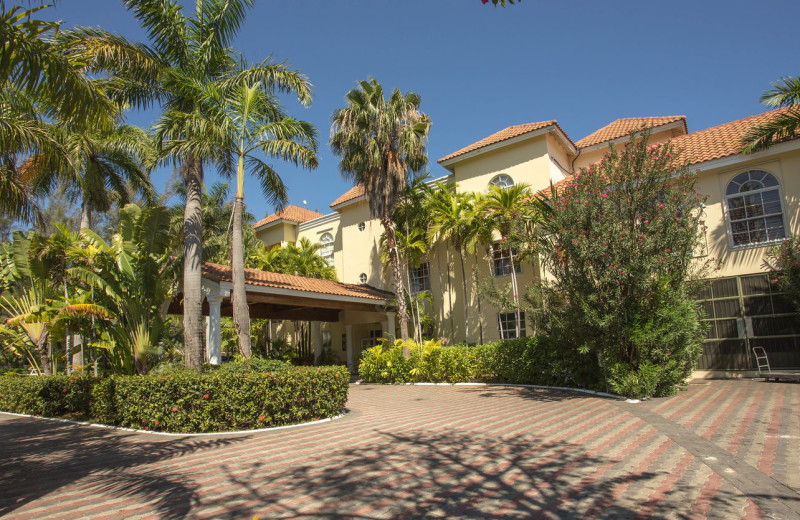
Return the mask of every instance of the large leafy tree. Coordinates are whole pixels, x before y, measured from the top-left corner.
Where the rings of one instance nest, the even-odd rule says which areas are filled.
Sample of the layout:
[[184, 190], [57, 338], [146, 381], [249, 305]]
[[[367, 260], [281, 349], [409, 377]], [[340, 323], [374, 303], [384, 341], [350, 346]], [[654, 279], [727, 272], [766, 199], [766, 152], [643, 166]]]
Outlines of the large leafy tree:
[[620, 149], [613, 149], [598, 163], [578, 172], [572, 181], [550, 198], [542, 258], [553, 282], [542, 282], [544, 304], [537, 309], [545, 314], [540, 327], [559, 345], [573, 352], [577, 350], [594, 358], [600, 357], [610, 372], [609, 383], [616, 392], [629, 397], [659, 396], [673, 393], [691, 372], [702, 345], [703, 332], [694, 295], [705, 263], [692, 257], [702, 229], [701, 197], [696, 190], [697, 175], [682, 165], [671, 142], [649, 146], [645, 135], [635, 135]]
[[385, 231], [387, 248], [392, 269], [394, 289], [397, 302], [401, 336], [403, 340], [408, 340], [408, 315], [405, 302], [405, 293], [396, 237], [396, 225], [392, 218], [393, 210], [406, 186], [409, 173], [421, 171], [427, 165], [426, 142], [431, 123], [430, 118], [419, 110], [421, 97], [411, 91], [403, 95], [396, 87], [385, 100], [383, 88], [376, 79], [362, 80], [346, 96], [347, 106], [336, 110], [332, 116], [331, 147], [334, 154], [341, 158], [340, 169], [344, 177], [364, 186], [371, 214], [374, 218], [378, 218]]
[[754, 127], [745, 135], [744, 140], [745, 145], [744, 153], [751, 153], [769, 148], [773, 144], [783, 139], [795, 137], [800, 126], [800, 77], [784, 77], [779, 81], [772, 84], [773, 88], [763, 93], [761, 97], [761, 103], [773, 108], [787, 107], [785, 111], [778, 112], [770, 121]]
[[[238, 55], [230, 45], [244, 22], [247, 12], [254, 4], [254, 0], [196, 0], [194, 16], [185, 16], [182, 4], [175, 0], [123, 0], [149, 36], [150, 45], [131, 42], [121, 36], [94, 29], [80, 29], [64, 34], [62, 39], [79, 58], [90, 64], [93, 70], [108, 73], [105, 86], [111, 99], [121, 104], [144, 107], [159, 103], [170, 117], [159, 122], [159, 138], [170, 158], [180, 164], [180, 172], [185, 188], [183, 290], [184, 302], [184, 337], [187, 366], [199, 370], [203, 362], [201, 269], [202, 259], [202, 226], [201, 195], [205, 162], [225, 163], [231, 159], [225, 152], [230, 135], [215, 132], [215, 127], [204, 122], [205, 117], [213, 114], [203, 94], [207, 84], [223, 81], [224, 89], [233, 84], [260, 84], [269, 92], [293, 92], [304, 105], [311, 101], [311, 91], [305, 76], [289, 71], [287, 66], [266, 61], [243, 69]], [[170, 148], [172, 141], [194, 143], [188, 148]]]

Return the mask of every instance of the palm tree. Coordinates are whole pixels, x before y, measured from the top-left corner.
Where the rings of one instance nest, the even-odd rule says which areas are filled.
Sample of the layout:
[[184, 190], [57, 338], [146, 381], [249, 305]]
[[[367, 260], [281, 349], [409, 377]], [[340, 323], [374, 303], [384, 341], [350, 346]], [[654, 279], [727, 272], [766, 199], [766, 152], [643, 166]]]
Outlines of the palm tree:
[[324, 258], [318, 254], [322, 244], [312, 244], [309, 239], [304, 237], [299, 240], [299, 245], [290, 243], [283, 247], [276, 247], [268, 250], [264, 245], [251, 256], [255, 266], [259, 269], [277, 273], [336, 281], [336, 272], [334, 267], [330, 266]]
[[[531, 192], [529, 186], [524, 183], [505, 188], [497, 186], [491, 186], [489, 192], [485, 198], [483, 206], [487, 213], [491, 228], [497, 231], [500, 235], [502, 249], [509, 237], [516, 221], [520, 219], [525, 208], [531, 198]], [[520, 337], [520, 327], [519, 294], [516, 273], [516, 264], [514, 248], [509, 246], [507, 250], [509, 255], [512, 284], [513, 299], [515, 310], [516, 337]]]
[[420, 96], [412, 92], [403, 94], [395, 87], [388, 99], [384, 99], [383, 88], [376, 79], [359, 81], [358, 87], [349, 91], [346, 97], [348, 106], [336, 110], [332, 116], [331, 147], [334, 154], [341, 158], [340, 169], [344, 177], [364, 186], [372, 217], [378, 218], [384, 228], [398, 309], [401, 337], [404, 341], [408, 339], [408, 319], [400, 264], [395, 233], [396, 224], [392, 219], [393, 210], [407, 184], [407, 173], [421, 171], [427, 163], [425, 145], [430, 127], [430, 118], [419, 110]]
[[[295, 120], [289, 117], [271, 93], [261, 83], [245, 84], [233, 83], [224, 77], [219, 83], [207, 86], [205, 94], [208, 110], [201, 121], [193, 122], [192, 126], [205, 125], [211, 129], [211, 133], [223, 138], [222, 154], [223, 175], [233, 173], [225, 168], [235, 164], [236, 188], [232, 222], [231, 261], [233, 285], [233, 320], [238, 335], [240, 352], [247, 358], [251, 355], [249, 315], [245, 286], [243, 233], [244, 183], [245, 170], [259, 178], [265, 199], [277, 208], [287, 203], [286, 188], [276, 171], [259, 157], [259, 153], [274, 158], [278, 158], [313, 169], [318, 165], [316, 154], [316, 129], [309, 123]], [[174, 140], [171, 144], [175, 150], [183, 148], [190, 150], [197, 144], [189, 140]], [[170, 113], [164, 115], [164, 124], [170, 126], [172, 116], [185, 121], [184, 113]]]
[[756, 126], [749, 130], [743, 139], [745, 146], [743, 153], [749, 154], [769, 148], [775, 142], [785, 138], [795, 137], [800, 126], [800, 77], [785, 77], [772, 84], [772, 89], [763, 93], [760, 101], [764, 104], [773, 108], [788, 107], [785, 111], [777, 113], [769, 122]]
[[431, 222], [428, 231], [431, 241], [437, 241], [442, 240], [451, 242], [455, 248], [460, 261], [462, 275], [465, 336], [464, 342], [468, 341], [469, 326], [468, 313], [469, 294], [464, 259], [474, 231], [477, 212], [475, 204], [475, 195], [471, 193], [460, 193], [455, 191], [455, 187], [439, 182], [437, 196], [430, 199], [430, 208]]
[[[78, 29], [62, 35], [61, 39], [77, 57], [90, 64], [92, 71], [109, 73], [104, 85], [110, 98], [121, 105], [144, 107], [160, 102], [169, 117], [160, 120], [158, 138], [171, 159], [179, 164], [185, 189], [183, 290], [184, 304], [184, 337], [187, 366], [199, 370], [203, 363], [201, 270], [202, 252], [201, 195], [205, 162], [227, 163], [222, 169], [231, 169], [229, 153], [230, 134], [215, 132], [215, 126], [206, 124], [205, 119], [214, 115], [204, 96], [207, 84], [222, 84], [223, 91], [236, 84], [251, 85], [258, 83], [269, 92], [295, 93], [302, 104], [311, 102], [311, 89], [306, 76], [289, 70], [286, 64], [275, 64], [268, 60], [247, 68], [242, 67], [238, 54], [229, 46], [244, 22], [247, 12], [254, 4], [254, 0], [196, 0], [194, 17], [184, 16], [182, 3], [175, 0], [123, 0], [148, 34], [152, 46], [130, 42], [121, 36], [95, 29]], [[171, 149], [172, 141], [190, 143], [191, 147]]]
[[55, 137], [62, 145], [65, 152], [56, 175], [48, 175], [42, 171], [43, 182], [48, 183], [47, 192], [56, 183], [69, 186], [68, 191], [81, 200], [81, 213], [80, 228], [90, 228], [92, 224], [92, 214], [98, 212], [108, 212], [115, 201], [121, 208], [130, 202], [131, 191], [140, 195], [149, 203], [154, 199], [155, 191], [149, 179], [149, 168], [153, 163], [153, 150], [151, 138], [137, 126], [119, 125], [109, 130], [71, 129], [55, 129]]
[[26, 9], [16, 5], [0, 15], [0, 149], [0, 192], [4, 193], [0, 201], [0, 215], [22, 220], [27, 223], [42, 222], [36, 198], [42, 192], [35, 190], [30, 168], [34, 163], [30, 160], [19, 161], [26, 156], [37, 155], [37, 166], [43, 166], [43, 159], [47, 158], [49, 173], [55, 173], [54, 162], [64, 158], [64, 149], [53, 135], [54, 124], [46, 123], [46, 119], [70, 124], [103, 126], [110, 122], [114, 108], [97, 84], [84, 73], [82, 62], [71, 57], [53, 40], [60, 23], [33, 19], [37, 12], [51, 6], [42, 6]]

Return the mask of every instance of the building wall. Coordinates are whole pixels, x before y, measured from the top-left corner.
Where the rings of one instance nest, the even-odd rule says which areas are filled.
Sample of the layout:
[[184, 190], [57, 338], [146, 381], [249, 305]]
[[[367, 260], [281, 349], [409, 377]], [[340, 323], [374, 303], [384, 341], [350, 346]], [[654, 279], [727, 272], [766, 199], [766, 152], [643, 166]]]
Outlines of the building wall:
[[534, 191], [538, 191], [549, 186], [551, 175], [551, 164], [548, 152], [547, 138], [544, 134], [536, 138], [511, 145], [467, 159], [455, 165], [454, 179], [459, 192], [486, 192], [490, 181], [494, 176], [502, 173], [508, 175], [514, 180], [515, 184], [529, 183]]
[[256, 237], [267, 245], [267, 247], [282, 246], [287, 244], [296, 242], [297, 238], [297, 228], [296, 224], [286, 222], [282, 222], [273, 225], [265, 229], [259, 230], [255, 232]]
[[700, 193], [708, 195], [705, 211], [707, 225], [708, 257], [719, 262], [721, 268], [713, 273], [714, 277], [734, 276], [767, 271], [764, 264], [765, 254], [772, 244], [734, 247], [728, 222], [724, 193], [730, 180], [737, 175], [745, 171], [757, 169], [772, 173], [780, 181], [784, 216], [784, 225], [788, 234], [796, 234], [800, 228], [798, 218], [800, 214], [800, 151], [795, 150], [770, 158], [749, 159], [745, 157], [733, 164], [700, 172], [698, 187]]

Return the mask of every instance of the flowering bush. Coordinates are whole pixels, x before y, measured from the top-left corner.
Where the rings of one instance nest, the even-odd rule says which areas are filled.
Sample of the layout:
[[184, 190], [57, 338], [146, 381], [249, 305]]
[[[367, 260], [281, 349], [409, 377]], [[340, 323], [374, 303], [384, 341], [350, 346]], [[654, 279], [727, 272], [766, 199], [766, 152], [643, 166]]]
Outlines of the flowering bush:
[[52, 376], [0, 376], [0, 410], [37, 415], [54, 416], [72, 415], [106, 424], [142, 429], [173, 432], [206, 432], [260, 428], [298, 423], [339, 415], [347, 399], [349, 375], [343, 367], [298, 368], [260, 373], [219, 372], [199, 373], [187, 371], [141, 376], [115, 376], [107, 378]]
[[767, 254], [765, 260], [765, 265], [771, 272], [771, 281], [776, 284], [779, 290], [784, 293], [784, 297], [789, 301], [797, 312], [800, 312], [800, 241], [794, 238], [790, 238], [781, 244], [770, 249]]
[[[670, 142], [648, 146], [646, 130], [643, 135], [635, 135], [620, 149], [611, 149], [600, 162], [581, 170], [550, 198], [542, 258], [554, 281], [537, 283], [535, 297], [529, 297], [530, 302], [539, 304], [537, 325], [557, 343], [570, 344], [591, 358], [599, 356], [609, 369], [609, 384], [618, 391], [636, 397], [671, 394], [690, 373], [702, 347], [703, 329], [698, 318], [698, 309], [692, 297], [706, 265], [692, 258], [702, 228], [701, 205], [704, 199], [696, 190], [696, 175], [680, 163], [678, 155]], [[629, 378], [628, 374], [638, 374], [643, 366], [648, 377]], [[651, 371], [651, 364], [660, 369]]]

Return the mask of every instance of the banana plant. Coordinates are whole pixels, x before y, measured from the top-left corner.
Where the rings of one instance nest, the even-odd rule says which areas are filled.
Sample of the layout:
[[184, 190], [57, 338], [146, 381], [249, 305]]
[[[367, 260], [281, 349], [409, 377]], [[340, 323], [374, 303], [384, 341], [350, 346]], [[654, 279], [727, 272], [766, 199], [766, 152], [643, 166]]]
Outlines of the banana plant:
[[121, 373], [147, 373], [166, 333], [165, 325], [169, 303], [177, 287], [175, 272], [175, 257], [171, 254], [175, 245], [169, 233], [169, 213], [164, 207], [142, 209], [130, 203], [121, 209], [119, 230], [108, 242], [89, 229], [82, 229], [83, 246], [73, 251], [77, 263], [69, 272], [94, 289], [94, 297], [110, 317], [94, 346], [102, 348], [107, 354], [112, 368]]

